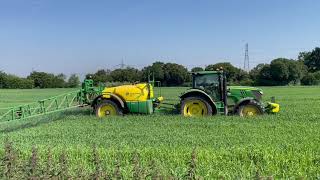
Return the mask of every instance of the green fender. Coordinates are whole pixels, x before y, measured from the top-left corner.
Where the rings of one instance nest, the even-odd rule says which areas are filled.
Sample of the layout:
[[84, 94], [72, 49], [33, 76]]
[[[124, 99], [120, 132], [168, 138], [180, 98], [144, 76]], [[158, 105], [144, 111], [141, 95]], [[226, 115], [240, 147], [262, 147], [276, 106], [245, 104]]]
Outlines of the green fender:
[[213, 110], [213, 113], [214, 115], [218, 112], [216, 103], [214, 101], [211, 96], [210, 96], [205, 92], [203, 90], [197, 89], [190, 89], [186, 91], [179, 96], [179, 97], [181, 101], [186, 98], [188, 97], [192, 97], [199, 96], [205, 99], [211, 106]]

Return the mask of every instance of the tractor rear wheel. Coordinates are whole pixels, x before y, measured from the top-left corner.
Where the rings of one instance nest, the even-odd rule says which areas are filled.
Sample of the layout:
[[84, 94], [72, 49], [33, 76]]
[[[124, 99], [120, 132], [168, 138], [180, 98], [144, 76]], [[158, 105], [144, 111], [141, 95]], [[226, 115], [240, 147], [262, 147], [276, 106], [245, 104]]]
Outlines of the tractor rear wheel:
[[204, 99], [201, 97], [190, 97], [183, 99], [181, 103], [181, 113], [183, 116], [192, 117], [207, 116], [212, 115], [212, 108], [208, 102]]
[[96, 106], [95, 111], [97, 117], [103, 117], [110, 116], [123, 115], [123, 112], [121, 108], [114, 102], [110, 100], [104, 100]]
[[255, 116], [262, 115], [263, 113], [263, 109], [260, 104], [254, 101], [252, 101], [248, 103], [240, 106], [238, 110], [238, 115], [244, 117]]

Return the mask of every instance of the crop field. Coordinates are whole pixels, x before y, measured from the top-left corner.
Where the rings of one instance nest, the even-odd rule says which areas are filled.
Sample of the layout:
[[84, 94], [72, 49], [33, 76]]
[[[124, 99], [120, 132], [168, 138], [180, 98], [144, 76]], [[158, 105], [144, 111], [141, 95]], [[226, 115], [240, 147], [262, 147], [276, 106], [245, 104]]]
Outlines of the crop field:
[[[0, 122], [0, 142], [1, 168], [0, 177], [16, 178], [20, 176], [49, 177], [73, 177], [86, 178], [103, 177], [129, 179], [187, 179], [240, 178], [244, 179], [253, 178], [320, 178], [320, 87], [263, 87], [266, 102], [273, 95], [281, 106], [281, 112], [276, 115], [266, 115], [247, 119], [235, 116], [218, 116], [199, 118], [186, 118], [176, 115], [155, 114], [150, 116], [142, 115], [130, 115], [100, 119], [96, 118], [89, 109], [76, 109], [31, 119], [5, 122]], [[70, 91], [70, 89], [54, 89], [36, 90], [0, 90], [0, 108], [22, 104]], [[178, 101], [178, 96], [186, 88], [162, 88], [162, 94], [170, 102]]]

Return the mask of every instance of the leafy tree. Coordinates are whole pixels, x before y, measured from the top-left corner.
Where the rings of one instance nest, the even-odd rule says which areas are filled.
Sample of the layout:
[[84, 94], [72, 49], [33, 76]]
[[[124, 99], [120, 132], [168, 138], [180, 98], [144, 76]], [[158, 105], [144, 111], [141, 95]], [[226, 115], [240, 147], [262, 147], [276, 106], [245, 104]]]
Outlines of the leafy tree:
[[317, 80], [320, 82], [320, 71], [316, 71], [318, 72], [313, 73]]
[[86, 75], [86, 79], [91, 79], [93, 80], [95, 85], [98, 85], [100, 83], [104, 83], [113, 81], [113, 80], [110, 74], [112, 73], [110, 72], [112, 71], [108, 70], [101, 69], [96, 72], [97, 73], [92, 74], [88, 74]]
[[260, 64], [258, 65], [250, 71], [250, 77], [254, 82], [255, 85], [286, 85], [291, 83], [294, 84], [299, 84], [301, 79], [306, 73], [306, 68], [302, 61], [297, 61], [284, 58], [278, 58], [273, 60], [270, 64], [271, 65], [265, 64]]
[[5, 72], [0, 71], [0, 88], [15, 89], [29, 89], [33, 88], [33, 84], [34, 84], [33, 80], [30, 80], [25, 78], [21, 78], [17, 76], [9, 74], [3, 73]]
[[241, 80], [249, 78], [248, 74], [244, 71], [238, 68], [234, 67], [231, 63], [227, 62], [223, 62], [221, 63], [217, 63], [212, 65], [208, 65], [205, 69], [207, 71], [214, 71], [221, 68], [226, 72], [226, 76], [228, 80], [228, 82], [232, 84], [236, 83], [236, 84], [240, 82], [238, 81], [242, 81]]
[[1, 71], [0, 72], [0, 88], [5, 88], [5, 83], [6, 73], [5, 73]]
[[47, 73], [43, 72], [38, 72], [34, 71], [26, 78], [33, 80], [34, 82], [34, 87], [41, 88], [54, 88], [54, 81], [55, 77], [54, 74]]
[[291, 60], [288, 62], [289, 68], [289, 77], [288, 81], [291, 82], [293, 82], [293, 84], [299, 84], [301, 80], [307, 73], [307, 67], [300, 61]]
[[163, 83], [167, 86], [177, 86], [181, 85], [185, 82], [188, 81], [189, 75], [187, 68], [184, 67], [184, 66], [174, 63], [166, 63], [163, 68], [164, 72], [164, 76], [165, 80]]
[[196, 72], [203, 71], [205, 70], [201, 67], [195, 67], [191, 69], [191, 72]]
[[227, 72], [229, 72], [229, 74], [233, 72], [231, 71], [236, 71], [234, 70], [235, 68], [231, 63], [227, 62], [222, 62], [220, 63], [212, 64], [207, 66], [205, 69], [207, 71], [215, 71], [221, 69], [222, 69]]
[[258, 80], [260, 77], [261, 70], [264, 69], [262, 68], [268, 64], [264, 64], [262, 63], [260, 64], [259, 64], [255, 67], [252, 69], [251, 70], [249, 73], [250, 79], [251, 79], [255, 82], [258, 82]]
[[95, 83], [105, 83], [111, 81], [112, 81], [112, 79], [110, 75], [111, 71], [110, 70], [106, 70], [100, 69], [102, 70], [98, 70], [93, 76], [93, 79]]
[[123, 82], [135, 82], [140, 81], [141, 77], [141, 72], [137, 69], [129, 67], [128, 68], [122, 69], [116, 69], [110, 73], [110, 75], [114, 81]]
[[65, 81], [66, 77], [65, 75], [61, 73], [56, 76], [55, 75], [50, 73], [33, 71], [30, 74], [26, 79], [33, 80], [34, 84], [34, 87], [41, 88], [62, 88], [66, 86], [66, 82]]
[[141, 80], [146, 82], [148, 80], [149, 76], [154, 76], [155, 80], [160, 81], [163, 83], [165, 79], [164, 78], [164, 65], [166, 65], [162, 62], [156, 61], [158, 62], [154, 62], [151, 66], [144, 67], [142, 70], [142, 76]]
[[79, 77], [75, 74], [72, 74], [69, 78], [67, 83], [67, 87], [71, 88], [75, 88], [79, 86], [80, 85], [80, 81]]
[[304, 52], [305, 57], [304, 55], [303, 57], [304, 63], [308, 68], [310, 72], [315, 72], [320, 70], [320, 48], [318, 47], [317, 47], [310, 53], [306, 53]]
[[20, 85], [21, 83], [21, 87], [19, 88], [28, 89], [32, 89], [34, 86], [34, 81], [32, 80], [30, 80], [26, 78], [20, 78], [21, 82]]
[[14, 89], [29, 89], [33, 88], [33, 82], [34, 84], [33, 80], [28, 79], [24, 78], [21, 78], [17, 76], [8, 74], [7, 76], [6, 74], [5, 81], [5, 87], [3, 88]]
[[270, 72], [273, 79], [274, 80], [282, 83], [285, 84], [288, 82], [289, 76], [289, 67], [287, 63], [287, 59], [282, 58], [278, 58], [278, 59], [273, 60], [270, 65]]
[[234, 82], [238, 84], [239, 84], [241, 83], [239, 82], [243, 82], [241, 84], [243, 85], [250, 85], [253, 83], [249, 80], [250, 78], [249, 73], [241, 69], [237, 68], [237, 73], [235, 75]]
[[62, 88], [66, 86], [66, 82], [65, 81], [66, 77], [65, 75], [61, 73], [54, 77], [53, 87], [58, 88]]
[[307, 60], [309, 56], [310, 56], [311, 52], [306, 51], [304, 52], [300, 52], [298, 56], [298, 61], [305, 62], [306, 58]]
[[319, 79], [317, 79], [314, 73], [308, 73], [307, 75], [302, 78], [301, 83], [303, 85], [318, 85], [319, 83]]
[[191, 80], [191, 76], [188, 72], [188, 71], [184, 66], [174, 63], [167, 63], [159, 62], [159, 61], [154, 63], [150, 66], [148, 66], [142, 69], [142, 81], [147, 81], [149, 76], [154, 76], [155, 80], [160, 81], [163, 85], [168, 86], [177, 86], [182, 85], [182, 84]]
[[261, 68], [259, 78], [265, 79], [269, 80], [273, 78], [272, 77], [270, 70], [271, 68], [269, 64], [267, 64]]
[[285, 85], [290, 83], [297, 84], [298, 84], [306, 72], [306, 68], [301, 61], [297, 61], [284, 58], [279, 58], [274, 60], [273, 60], [270, 65], [270, 70], [273, 80], [277, 81], [277, 84], [280, 85]]
[[269, 64], [259, 64], [258, 67], [257, 67], [253, 69], [253, 73], [258, 73], [256, 74], [251, 74], [253, 75], [257, 76], [256, 77], [254, 81], [254, 84], [257, 85], [265, 85], [267, 86], [276, 85], [275, 81], [272, 78], [271, 72], [270, 68], [271, 69]]

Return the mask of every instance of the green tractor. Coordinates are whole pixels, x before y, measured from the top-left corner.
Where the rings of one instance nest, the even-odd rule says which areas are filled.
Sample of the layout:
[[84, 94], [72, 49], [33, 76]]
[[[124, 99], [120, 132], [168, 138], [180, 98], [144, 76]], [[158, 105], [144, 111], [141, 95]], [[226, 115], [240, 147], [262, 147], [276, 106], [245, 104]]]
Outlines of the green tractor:
[[204, 71], [192, 73], [192, 88], [183, 93], [180, 97], [180, 111], [182, 115], [187, 116], [201, 116], [222, 115], [226, 115], [253, 116], [261, 115], [265, 113], [275, 113], [279, 112], [280, 108], [279, 104], [274, 103], [274, 97], [272, 101], [265, 104], [262, 101], [263, 90], [254, 87], [236, 86], [231, 86], [227, 87], [227, 84], [225, 72], [220, 70], [218, 71]]

